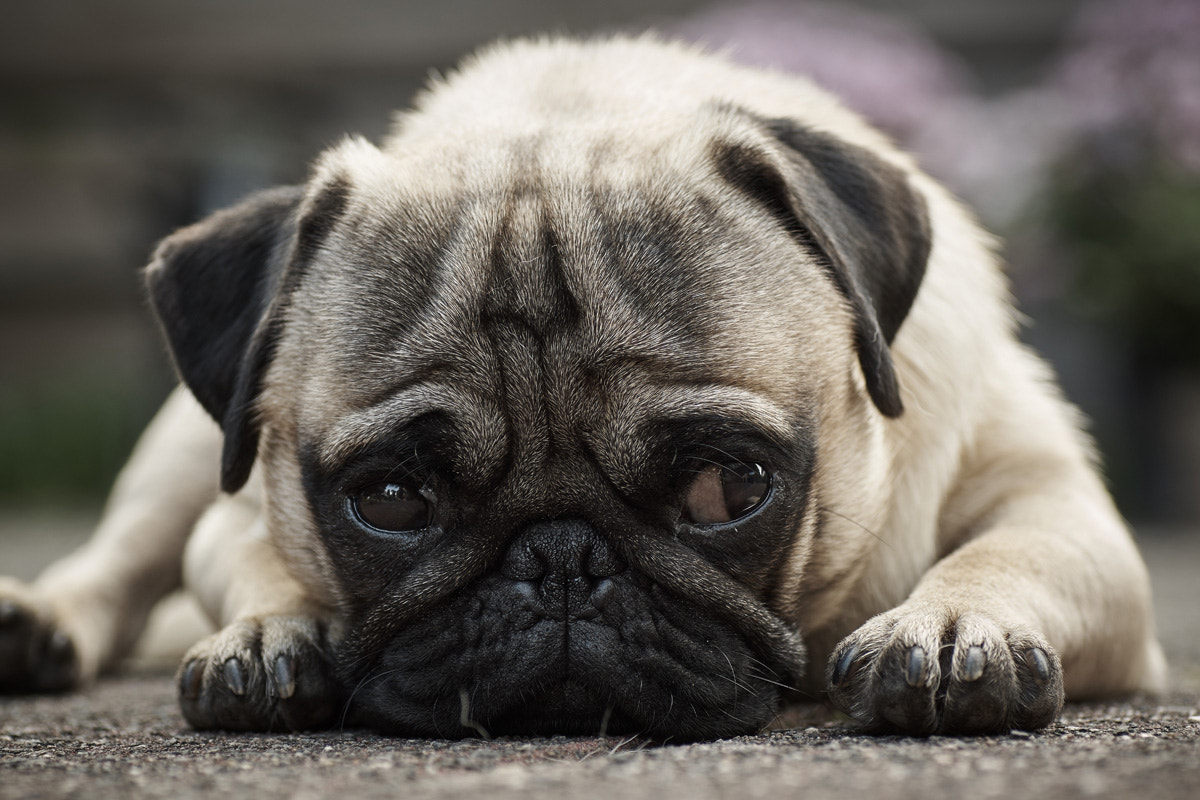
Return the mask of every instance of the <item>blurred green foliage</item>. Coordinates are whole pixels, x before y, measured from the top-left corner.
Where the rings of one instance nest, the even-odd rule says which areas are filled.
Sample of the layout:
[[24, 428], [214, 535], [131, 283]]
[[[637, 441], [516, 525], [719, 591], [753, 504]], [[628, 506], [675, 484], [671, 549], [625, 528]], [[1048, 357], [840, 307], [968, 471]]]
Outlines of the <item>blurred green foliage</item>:
[[21, 380], [0, 382], [0, 506], [68, 510], [93, 507], [102, 501], [134, 441], [153, 413], [155, 400], [148, 396], [146, 377], [136, 370], [107, 363], [72, 363], [48, 366], [31, 375], [22, 375]]
[[1151, 358], [1162, 367], [1200, 369], [1200, 176], [1177, 168], [1160, 156], [1137, 168], [1096, 170], [1088, 158], [1073, 158], [1053, 185], [1055, 195], [1049, 205], [1050, 222], [1070, 254], [1074, 269], [1070, 299], [1080, 312], [1111, 326], [1130, 342], [1137, 358]]

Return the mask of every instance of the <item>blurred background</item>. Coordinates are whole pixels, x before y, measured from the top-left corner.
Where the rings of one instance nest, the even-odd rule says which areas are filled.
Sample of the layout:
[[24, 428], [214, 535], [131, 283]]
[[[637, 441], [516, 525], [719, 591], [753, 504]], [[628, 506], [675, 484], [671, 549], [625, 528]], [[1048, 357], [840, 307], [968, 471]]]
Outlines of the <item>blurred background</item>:
[[1200, 3], [1195, 0], [876, 0], [756, 3], [703, 0], [609, 0], [603, 3], [540, 0], [41, 0], [7, 5], [0, 31], [0, 516], [93, 515], [133, 440], [174, 382], [142, 297], [138, 271], [161, 236], [262, 186], [303, 180], [311, 157], [349, 131], [380, 138], [392, 109], [405, 106], [431, 72], [448, 70], [463, 54], [496, 37], [552, 31], [584, 34], [645, 29], [729, 49], [736, 59], [811, 75], [887, 131], [978, 211], [987, 226], [999, 235], [1030, 340], [1056, 364], [1068, 394], [1090, 418], [1119, 505], [1139, 527], [1183, 527], [1200, 521]]

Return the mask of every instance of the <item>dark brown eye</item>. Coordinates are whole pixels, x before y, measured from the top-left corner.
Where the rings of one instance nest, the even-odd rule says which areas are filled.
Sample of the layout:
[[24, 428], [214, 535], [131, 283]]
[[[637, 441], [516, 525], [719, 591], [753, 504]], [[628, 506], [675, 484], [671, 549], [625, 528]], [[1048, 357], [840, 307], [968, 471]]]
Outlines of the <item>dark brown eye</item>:
[[771, 485], [771, 477], [761, 465], [738, 463], [727, 465], [709, 465], [699, 472], [688, 490], [680, 516], [682, 521], [697, 525], [716, 525], [732, 522], [747, 516], [763, 504]]
[[412, 532], [428, 527], [432, 513], [432, 494], [427, 487], [418, 487], [414, 482], [398, 481], [373, 485], [349, 497], [349, 503], [353, 513], [359, 522], [379, 531], [394, 533]]

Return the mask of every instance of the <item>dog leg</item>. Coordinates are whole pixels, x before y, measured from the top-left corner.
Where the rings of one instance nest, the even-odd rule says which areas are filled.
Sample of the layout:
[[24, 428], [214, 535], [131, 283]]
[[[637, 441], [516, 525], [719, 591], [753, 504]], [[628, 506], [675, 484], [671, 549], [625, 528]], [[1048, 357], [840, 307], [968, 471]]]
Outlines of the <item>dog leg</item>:
[[827, 667], [828, 690], [834, 703], [873, 730], [918, 733], [974, 733], [1041, 728], [1056, 719], [1065, 695], [1076, 698], [1161, 688], [1166, 668], [1154, 634], [1148, 576], [1132, 539], [1074, 437], [1061, 423], [1031, 424], [1041, 434], [1034, 443], [1019, 428], [1039, 411], [1028, 407], [1007, 418], [992, 418], [967, 461], [958, 493], [950, 498], [943, 515], [957, 539], [946, 543], [949, 553], [928, 570], [902, 605], [869, 620], [835, 648]]
[[49, 691], [73, 688], [89, 680], [127, 652], [137, 640], [155, 603], [180, 584], [180, 564], [187, 536], [199, 515], [217, 494], [221, 432], [185, 389], [176, 389], [148, 427], [117, 480], [101, 520], [92, 538], [82, 547], [51, 566], [30, 585], [11, 579], [0, 579], [0, 691]]
[[336, 722], [342, 706], [342, 692], [333, 675], [329, 611], [311, 602], [306, 591], [291, 575], [268, 539], [260, 501], [261, 489], [255, 475], [244, 489], [215, 503], [196, 527], [185, 555], [185, 583], [221, 630], [197, 643], [185, 656], [178, 674], [181, 709], [188, 722], [197, 728], [239, 730], [297, 730], [327, 727]]

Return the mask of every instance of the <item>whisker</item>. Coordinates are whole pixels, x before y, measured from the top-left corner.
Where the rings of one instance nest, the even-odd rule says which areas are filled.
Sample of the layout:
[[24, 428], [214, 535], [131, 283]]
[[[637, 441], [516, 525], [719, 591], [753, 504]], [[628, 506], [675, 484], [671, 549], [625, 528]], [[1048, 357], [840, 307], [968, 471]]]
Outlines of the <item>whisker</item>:
[[375, 681], [399, 671], [397, 668], [390, 670], [385, 670], [372, 674], [364, 675], [348, 696], [343, 706], [342, 713], [339, 723], [339, 729], [344, 730], [346, 720], [353, 702], [357, 694], [366, 686]]
[[725, 659], [729, 667], [730, 676], [726, 680], [736, 687], [753, 695], [755, 693], [751, 687], [738, 680], [736, 669], [732, 663], [732, 661], [724, 650], [717, 650]]
[[749, 677], [756, 681], [769, 685], [775, 686], [785, 690], [792, 690], [794, 687], [790, 685], [763, 675], [759, 673], [750, 673]]
[[602, 717], [598, 736], [602, 738], [607, 737], [607, 730], [614, 708], [614, 704], [610, 702], [606, 705], [604, 713]]
[[388, 471], [385, 476], [385, 481], [394, 477], [398, 472], [403, 471], [403, 477], [410, 478], [414, 478], [418, 477], [418, 472], [423, 472], [424, 462], [416, 447], [414, 447], [412, 454], [399, 462]]
[[470, 709], [471, 699], [465, 687], [460, 687], [459, 691], [460, 707], [459, 723], [464, 727], [474, 729], [484, 740], [491, 740], [492, 738], [488, 731], [477, 721], [472, 719], [470, 715]]
[[[634, 741], [638, 738], [638, 734], [634, 734], [620, 741], [609, 750], [609, 755], [614, 755], [621, 751], [622, 748]], [[638, 752], [647, 748], [649, 743], [642, 742], [638, 747], [626, 752]]]
[[691, 458], [694, 461], [712, 465], [723, 469], [727, 467], [728, 462], [722, 462], [700, 456], [695, 456]]
[[701, 443], [702, 446], [715, 451], [726, 457], [730, 461], [736, 463], [741, 466], [746, 467], [751, 466], [739, 458], [725, 450], [709, 443]]
[[840, 513], [826, 506], [819, 506], [817, 511], [836, 517], [853, 525], [871, 536], [881, 543], [890, 548], [894, 546], [881, 535], [854, 519], [846, 515]]

